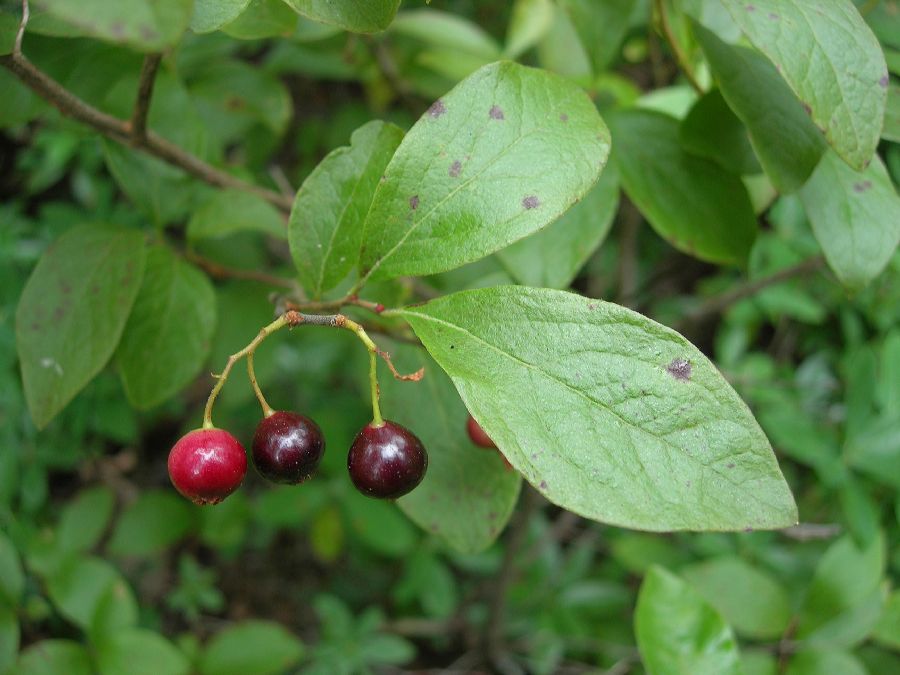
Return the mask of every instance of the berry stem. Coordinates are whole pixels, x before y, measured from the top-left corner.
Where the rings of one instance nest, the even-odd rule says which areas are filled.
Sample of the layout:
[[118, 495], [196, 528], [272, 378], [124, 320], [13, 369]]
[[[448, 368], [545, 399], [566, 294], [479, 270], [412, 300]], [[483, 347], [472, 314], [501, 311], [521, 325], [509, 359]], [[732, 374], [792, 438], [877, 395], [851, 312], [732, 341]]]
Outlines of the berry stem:
[[274, 414], [274, 411], [268, 403], [263, 394], [258, 384], [253, 363], [254, 353], [255, 352], [251, 351], [246, 354], [247, 362], [248, 376], [256, 397], [260, 404], [263, 412], [264, 417], [269, 417]]
[[372, 427], [382, 427], [384, 422], [380, 409], [379, 398], [379, 390], [377, 376], [377, 358], [379, 354], [378, 348], [368, 335], [362, 326], [350, 319], [342, 315], [337, 315], [337, 325], [347, 329], [353, 331], [363, 343], [369, 352], [370, 360], [370, 381], [373, 416]]
[[[243, 349], [230, 356], [222, 373], [215, 376], [217, 381], [212, 390], [205, 406], [203, 421], [203, 428], [207, 429], [214, 428], [212, 420], [212, 411], [215, 401], [230, 373], [231, 369], [236, 362], [254, 351], [264, 339], [274, 332], [288, 325], [295, 325], [290, 322], [288, 313], [279, 317], [269, 324], [261, 329], [258, 335]], [[255, 378], [251, 378], [251, 383], [255, 382]], [[268, 406], [264, 403], [264, 410]]]
[[215, 428], [212, 419], [212, 411], [215, 401], [226, 381], [234, 364], [243, 357], [247, 357], [248, 373], [251, 385], [266, 417], [271, 416], [274, 412], [267, 402], [258, 384], [253, 365], [253, 354], [258, 347], [270, 334], [287, 326], [291, 328], [304, 324], [343, 328], [352, 331], [365, 346], [370, 356], [370, 380], [373, 416], [372, 426], [377, 427], [383, 426], [384, 422], [379, 406], [379, 390], [377, 376], [377, 357], [381, 356], [387, 360], [393, 372], [398, 379], [417, 380], [421, 378], [421, 371], [408, 376], [400, 375], [390, 362], [388, 354], [380, 351], [361, 325], [341, 314], [326, 315], [306, 314], [290, 309], [262, 329], [256, 337], [244, 348], [230, 356], [221, 374], [215, 375], [217, 382], [212, 389], [204, 410], [203, 429]]

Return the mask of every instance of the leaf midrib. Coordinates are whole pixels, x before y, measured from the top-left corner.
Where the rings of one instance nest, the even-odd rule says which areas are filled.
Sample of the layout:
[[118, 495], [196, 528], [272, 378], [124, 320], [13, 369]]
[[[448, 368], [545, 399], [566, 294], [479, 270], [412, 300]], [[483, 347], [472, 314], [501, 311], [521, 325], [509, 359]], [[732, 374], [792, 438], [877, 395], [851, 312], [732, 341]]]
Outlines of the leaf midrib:
[[382, 264], [386, 260], [392, 256], [419, 227], [423, 223], [430, 218], [433, 213], [441, 207], [451, 198], [463, 189], [467, 187], [503, 158], [524, 139], [546, 128], [543, 124], [556, 111], [575, 96], [576, 92], [570, 92], [567, 96], [554, 102], [544, 117], [539, 123], [527, 132], [519, 136], [495, 156], [479, 171], [463, 181], [423, 215], [421, 219], [414, 221], [412, 225], [390, 249], [375, 262], [365, 275], [364, 280], [369, 278]]
[[[648, 430], [643, 428], [614, 410], [601, 401], [597, 400], [554, 375], [510, 353], [505, 351], [458, 325], [429, 315], [407, 310], [399, 310], [397, 314], [408, 314], [446, 326], [469, 337], [510, 360], [517, 362], [529, 370], [533, 370], [556, 382], [591, 403], [605, 410], [628, 426], [659, 440], [667, 447], [672, 448], [695, 463], [699, 463], [697, 459], [666, 439]], [[726, 474], [716, 469], [713, 465], [699, 464], [705, 469], [711, 470], [768, 510], [772, 510], [771, 504], [760, 499], [753, 490], [748, 490], [744, 488], [742, 483], [736, 483]]]

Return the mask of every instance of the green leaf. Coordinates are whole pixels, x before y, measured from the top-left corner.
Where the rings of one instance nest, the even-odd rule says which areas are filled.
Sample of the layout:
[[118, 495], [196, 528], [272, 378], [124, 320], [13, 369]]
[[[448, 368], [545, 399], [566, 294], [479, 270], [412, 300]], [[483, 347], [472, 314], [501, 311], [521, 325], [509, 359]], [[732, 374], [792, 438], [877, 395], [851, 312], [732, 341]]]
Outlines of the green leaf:
[[230, 36], [243, 40], [253, 40], [274, 37], [288, 38], [293, 35], [300, 20], [299, 16], [281, 0], [252, 0], [245, 10], [233, 21], [222, 28], [223, 32]]
[[703, 48], [725, 100], [748, 129], [751, 141], [762, 166], [778, 190], [784, 193], [798, 190], [813, 172], [827, 146], [821, 133], [812, 122], [799, 101], [770, 62], [753, 49], [729, 45], [717, 38], [715, 34], [695, 24], [695, 34]]
[[391, 31], [420, 40], [431, 46], [445, 48], [461, 54], [478, 57], [487, 61], [494, 60], [500, 56], [500, 49], [495, 40], [476, 24], [454, 14], [432, 9], [419, 9], [400, 13], [391, 26]]
[[261, 68], [256, 68], [245, 62], [234, 59], [209, 59], [191, 81], [190, 91], [197, 110], [212, 136], [222, 144], [235, 143], [245, 143], [248, 132], [258, 125], [276, 135], [284, 134], [292, 114], [292, 101], [286, 86], [274, 75]]
[[195, 510], [184, 500], [170, 491], [146, 491], [141, 494], [136, 501], [129, 506], [119, 519], [109, 543], [110, 552], [117, 555], [146, 556], [161, 552], [185, 536], [195, 526]]
[[235, 19], [247, 8], [251, 0], [195, 0], [193, 15], [189, 26], [195, 33], [206, 33], [218, 30]]
[[565, 76], [584, 86], [591, 85], [593, 78], [592, 67], [590, 58], [573, 24], [568, 15], [561, 7], [557, 6], [551, 27], [538, 46], [539, 63], [542, 67]]
[[139, 629], [130, 629], [113, 634], [108, 640], [104, 640], [97, 648], [97, 662], [100, 675], [120, 675], [124, 673], [131, 675], [186, 675], [190, 669], [190, 665], [184, 654], [162, 636], [149, 630]]
[[885, 545], [884, 536], [878, 535], [863, 549], [858, 548], [850, 536], [845, 536], [833, 543], [819, 562], [800, 613], [797, 635], [802, 638], [813, 639], [817, 634], [829, 630], [829, 624], [839, 621], [843, 615], [867, 603], [878, 590], [884, 569]]
[[24, 574], [18, 552], [14, 544], [4, 533], [0, 532], [0, 606], [17, 607], [24, 590]]
[[374, 33], [385, 29], [392, 21], [400, 4], [400, 0], [336, 0], [283, 0], [297, 12], [313, 20], [335, 25], [349, 31], [361, 33]]
[[879, 140], [885, 106], [888, 76], [883, 54], [877, 40], [849, 0], [822, 3], [817, 0], [755, 0], [752, 4], [739, 0], [720, 0], [752, 44], [774, 64], [797, 97], [808, 106], [812, 120], [824, 133], [829, 143], [843, 159], [858, 170], [863, 169], [872, 157]]
[[34, 0], [34, 4], [45, 9], [53, 16], [102, 40], [125, 44], [144, 51], [160, 51], [175, 44], [186, 30], [191, 19], [193, 4], [192, 0], [118, 0], [112, 3], [105, 0]]
[[284, 672], [296, 664], [303, 654], [303, 647], [301, 641], [279, 624], [267, 621], [251, 620], [236, 624], [217, 633], [205, 649], [200, 661], [199, 668], [201, 675], [243, 675], [250, 672], [256, 675], [266, 675]]
[[804, 650], [797, 653], [792, 657], [784, 675], [845, 675], [868, 675], [864, 666], [851, 654], [847, 652], [834, 650]]
[[719, 90], [712, 90], [700, 98], [692, 107], [682, 122], [679, 129], [679, 138], [686, 151], [713, 160], [729, 172], [739, 174], [754, 174], [759, 172], [760, 168], [753, 151], [747, 131], [741, 121], [731, 110]]
[[393, 503], [374, 501], [354, 491], [341, 496], [341, 504], [348, 519], [351, 531], [367, 547], [376, 552], [389, 557], [398, 558], [409, 555], [415, 547], [418, 539], [415, 528], [397, 509]]
[[[106, 629], [127, 627], [135, 624], [137, 620], [137, 604], [130, 588], [114, 567], [102, 559], [72, 557], [67, 560], [46, 580], [48, 595], [59, 610], [60, 614], [87, 632], [99, 624]], [[117, 606], [109, 607], [110, 602]]]
[[620, 47], [629, 27], [630, 20], [636, 5], [636, 0], [605, 0], [601, 3], [594, 0], [562, 0], [560, 5], [569, 16], [591, 61], [594, 74], [599, 74], [606, 70], [618, 55]]
[[884, 126], [881, 138], [900, 144], [900, 86], [892, 83], [889, 88], [888, 93], [887, 105], [885, 113]]
[[[506, 468], [499, 454], [473, 446], [466, 432], [467, 412], [448, 378], [427, 355], [409, 346], [398, 344], [390, 350], [401, 372], [412, 372], [421, 367], [425, 367], [425, 375], [419, 383], [401, 382], [392, 378], [382, 379], [382, 405], [385, 415], [414, 430], [429, 452], [429, 469], [421, 485], [398, 501], [400, 508], [420, 527], [442, 538], [453, 548], [463, 553], [474, 553], [487, 548], [497, 537], [511, 516], [519, 493], [520, 480], [518, 474]], [[430, 414], [422, 416], [421, 410], [428, 410]]]
[[216, 320], [216, 299], [213, 287], [206, 275], [164, 246], [156, 246], [148, 250], [144, 280], [117, 350], [116, 361], [128, 399], [138, 408], [149, 408], [169, 398], [193, 380], [203, 366], [209, 353]]
[[614, 144], [613, 158], [620, 172], [623, 188], [657, 232], [679, 250], [707, 261], [728, 264], [744, 264], [756, 235], [757, 224], [746, 188], [737, 176], [726, 172], [717, 163], [686, 153], [679, 141], [679, 122], [674, 118], [652, 111], [632, 110], [619, 113], [609, 118]]
[[16, 610], [11, 607], [4, 604], [0, 604], [0, 673], [7, 673], [12, 665], [16, 660], [21, 636], [18, 616]]
[[359, 646], [359, 656], [368, 664], [386, 664], [399, 665], [407, 663], [416, 657], [416, 647], [407, 640], [397, 635], [381, 634], [376, 634], [363, 637]]
[[106, 529], [112, 516], [115, 500], [112, 490], [106, 487], [96, 487], [79, 492], [77, 497], [68, 502], [61, 515], [56, 535], [56, 543], [60, 550], [67, 553], [88, 551], [96, 546]]
[[293, 258], [302, 284], [315, 297], [337, 285], [358, 262], [364, 223], [376, 189], [387, 165], [403, 137], [403, 131], [395, 125], [373, 120], [353, 132], [350, 145], [336, 149], [326, 156], [304, 182], [297, 193], [292, 210], [288, 228], [288, 237]]
[[519, 283], [538, 287], [565, 288], [571, 284], [582, 267], [607, 236], [618, 208], [619, 200], [619, 176], [614, 166], [607, 166], [596, 185], [577, 203], [556, 222], [498, 252], [498, 256], [507, 270]]
[[16, 675], [58, 675], [62, 673], [69, 675], [93, 675], [94, 671], [89, 654], [85, 647], [73, 641], [67, 640], [43, 640], [32, 645], [21, 653], [15, 671]]
[[551, 501], [582, 516], [625, 527], [650, 530], [729, 530], [784, 527], [796, 523], [796, 507], [766, 438], [741, 399], [707, 358], [679, 334], [626, 308], [560, 291], [509, 286], [465, 291], [395, 312], [407, 320], [440, 366], [449, 373], [467, 408], [514, 466]]
[[900, 651], [900, 591], [895, 590], [890, 596], [884, 608], [873, 635], [875, 641], [887, 647]]
[[183, 219], [189, 210], [189, 206], [193, 199], [195, 187], [190, 178], [181, 170], [158, 159], [151, 157], [107, 139], [103, 139], [104, 157], [109, 170], [122, 192], [158, 227]]
[[587, 192], [601, 172], [609, 150], [609, 135], [592, 102], [579, 87], [561, 77], [508, 62], [499, 62], [480, 69], [431, 106], [407, 134], [387, 168], [366, 220], [361, 266], [367, 277], [373, 280], [446, 271], [485, 256], [551, 223]]
[[209, 199], [193, 212], [187, 227], [187, 237], [192, 240], [225, 237], [236, 232], [249, 231], [257, 231], [279, 238], [285, 238], [285, 224], [280, 212], [273, 206], [260, 197], [243, 191], [235, 190], [218, 190], [213, 193]]
[[42, 428], [105, 366], [118, 343], [142, 279], [144, 264], [143, 236], [139, 231], [109, 226], [86, 225], [73, 228], [58, 238], [42, 257], [23, 290], [16, 313], [16, 339], [28, 406], [36, 427]]
[[710, 605], [715, 608], [737, 633], [761, 640], [779, 638], [787, 627], [792, 615], [791, 609], [786, 591], [772, 576], [736, 557], [728, 556], [705, 561], [681, 570], [681, 574]]
[[739, 659], [738, 646], [731, 629], [715, 611], [686, 583], [661, 567], [653, 567], [642, 582], [635, 612], [635, 632], [642, 661], [650, 675], [737, 675]]
[[810, 179], [799, 193], [816, 237], [823, 249], [827, 262], [842, 283], [852, 289], [859, 289], [879, 275], [887, 266], [900, 239], [900, 200], [881, 159], [876, 156], [865, 170], [857, 172], [840, 160], [834, 152], [827, 152]]
[[510, 21], [508, 27], [504, 56], [511, 59], [516, 58], [539, 42], [553, 24], [554, 16], [554, 4], [549, 0], [517, 0], [513, 6]]

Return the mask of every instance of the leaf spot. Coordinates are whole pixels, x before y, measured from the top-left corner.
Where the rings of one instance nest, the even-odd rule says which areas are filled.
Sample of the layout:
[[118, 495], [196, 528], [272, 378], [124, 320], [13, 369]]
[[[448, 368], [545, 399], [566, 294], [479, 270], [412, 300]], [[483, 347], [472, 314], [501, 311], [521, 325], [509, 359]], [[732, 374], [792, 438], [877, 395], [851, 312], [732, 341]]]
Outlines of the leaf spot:
[[754, 528], [750, 526], [748, 526], [744, 528], [744, 532], [749, 533], [750, 533], [754, 531]]
[[524, 197], [522, 201], [522, 205], [526, 210], [530, 210], [536, 208], [540, 206], [540, 202], [537, 196], [533, 195], [529, 195]]
[[60, 377], [62, 377], [64, 373], [63, 369], [59, 363], [54, 359], [50, 357], [45, 357], [40, 360], [40, 364], [42, 368], [47, 368], [51, 369]]
[[419, 199], [418, 195], [413, 195], [413, 196], [409, 198], [409, 205], [412, 210], [416, 210], [418, 207], [419, 203]]
[[812, 114], [812, 110], [810, 105], [806, 102], [802, 102], [802, 104], [804, 111], [808, 114], [806, 115], [810, 115]]
[[750, 12], [754, 12], [756, 9], [755, 5], [751, 4], [747, 4], [745, 7], [746, 11]]
[[566, 113], [562, 113], [559, 115], [559, 119], [564, 123], [568, 121], [568, 116]]
[[441, 99], [439, 99], [433, 103], [428, 110], [428, 114], [433, 118], [438, 118], [446, 112], [446, 107], [444, 103]]
[[771, 20], [777, 20], [780, 18], [778, 14], [773, 12], [768, 13], [768, 18]]
[[692, 374], [692, 367], [689, 361], [683, 358], [674, 358], [667, 367], [667, 371], [674, 379], [685, 381], [690, 379]]
[[503, 111], [499, 106], [493, 105], [489, 112], [489, 118], [496, 120], [504, 120], [505, 118]]
[[887, 88], [889, 84], [889, 75], [885, 73], [879, 81], [879, 85], [883, 88]]
[[451, 165], [448, 171], [449, 176], [455, 178], [459, 176], [461, 171], [462, 165], [460, 161], [456, 159]]
[[726, 466], [728, 469], [732, 469], [736, 467], [735, 463], [731, 462], [726, 465]]
[[540, 488], [544, 490], [546, 490], [548, 486], [546, 481], [542, 480], [540, 483]]
[[872, 187], [872, 182], [868, 180], [865, 180], [860, 182], [854, 183], [853, 188], [854, 192], [859, 193], [864, 193]]

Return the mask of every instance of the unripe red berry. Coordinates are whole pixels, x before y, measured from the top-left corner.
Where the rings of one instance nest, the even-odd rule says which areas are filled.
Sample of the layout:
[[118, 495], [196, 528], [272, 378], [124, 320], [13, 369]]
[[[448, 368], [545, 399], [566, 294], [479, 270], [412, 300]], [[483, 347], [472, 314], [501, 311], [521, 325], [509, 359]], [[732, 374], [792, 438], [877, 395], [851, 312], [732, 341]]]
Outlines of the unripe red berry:
[[497, 446], [484, 430], [470, 414], [467, 421], [467, 433], [474, 444], [482, 448], [495, 449], [498, 447]]
[[289, 411], [278, 411], [261, 420], [254, 435], [252, 446], [253, 462], [257, 470], [264, 478], [278, 483], [297, 484], [303, 482], [314, 472], [323, 456], [325, 448], [325, 441], [320, 427], [310, 418]]
[[240, 486], [246, 473], [247, 463], [245, 450], [233, 435], [221, 429], [196, 429], [182, 437], [171, 449], [168, 459], [168, 472], [174, 486], [186, 498], [199, 505], [217, 504]]
[[412, 491], [424, 478], [428, 462], [427, 454], [420, 440], [410, 431], [401, 425], [386, 420], [381, 426], [366, 425], [359, 433], [353, 443], [348, 455], [348, 470], [352, 481], [358, 490], [366, 496], [387, 499], [396, 499]]

